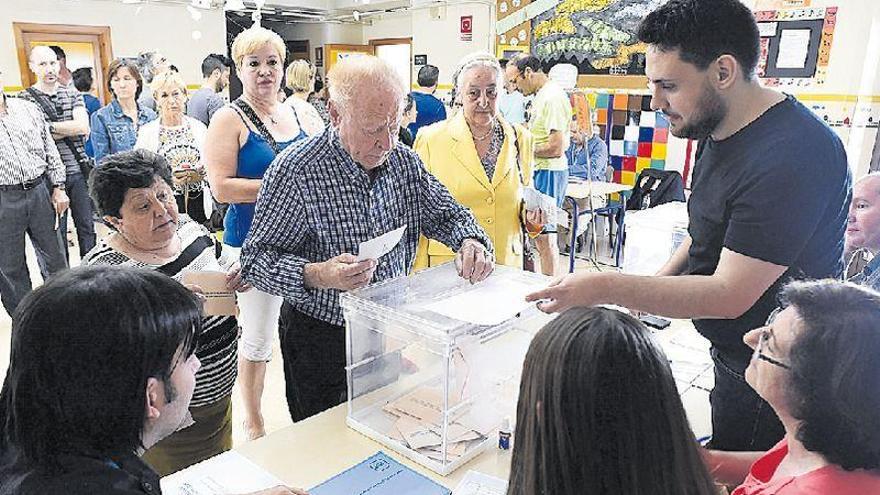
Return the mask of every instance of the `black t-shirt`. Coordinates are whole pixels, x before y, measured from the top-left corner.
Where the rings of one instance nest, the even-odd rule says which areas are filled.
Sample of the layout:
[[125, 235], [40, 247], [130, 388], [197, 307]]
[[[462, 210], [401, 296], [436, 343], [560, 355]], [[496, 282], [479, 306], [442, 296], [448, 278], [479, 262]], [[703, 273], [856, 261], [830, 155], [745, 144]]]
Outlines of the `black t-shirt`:
[[689, 231], [692, 241], [689, 252], [687, 273], [705, 275], [714, 274], [723, 248], [751, 257], [790, 268], [742, 315], [734, 320], [711, 319], [693, 320], [697, 330], [712, 342], [713, 346], [734, 363], [744, 366], [752, 352], [741, 340], [745, 333], [764, 324], [770, 312], [777, 306], [779, 289], [791, 279], [837, 278], [842, 272], [843, 241], [851, 195], [851, 178], [844, 147], [835, 133], [809, 110], [790, 95], [750, 124], [730, 137], [720, 141], [707, 140], [700, 143], [693, 174], [692, 193], [689, 202]]

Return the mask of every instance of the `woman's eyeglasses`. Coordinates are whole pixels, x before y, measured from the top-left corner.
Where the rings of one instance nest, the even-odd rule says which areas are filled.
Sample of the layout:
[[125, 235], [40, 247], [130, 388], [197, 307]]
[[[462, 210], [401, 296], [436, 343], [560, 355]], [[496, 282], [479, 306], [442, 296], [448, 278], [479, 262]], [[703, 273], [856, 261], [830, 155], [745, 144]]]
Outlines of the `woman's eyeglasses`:
[[791, 366], [776, 359], [768, 355], [763, 352], [772, 334], [772, 325], [777, 315], [785, 308], [778, 307], [772, 311], [767, 320], [764, 327], [760, 332], [759, 339], [754, 352], [754, 356], [759, 359], [784, 369], [790, 370]]

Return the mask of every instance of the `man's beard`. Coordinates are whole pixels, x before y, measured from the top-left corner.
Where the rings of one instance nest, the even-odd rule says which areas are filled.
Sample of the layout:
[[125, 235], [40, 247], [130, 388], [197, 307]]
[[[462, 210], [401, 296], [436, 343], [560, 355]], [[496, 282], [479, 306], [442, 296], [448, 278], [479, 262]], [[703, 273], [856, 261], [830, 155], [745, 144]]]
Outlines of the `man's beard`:
[[704, 139], [710, 136], [727, 115], [728, 111], [727, 105], [717, 92], [711, 88], [706, 87], [697, 105], [698, 113], [693, 117], [693, 121], [687, 122], [680, 128], [673, 128], [669, 130], [675, 137], [698, 140]]

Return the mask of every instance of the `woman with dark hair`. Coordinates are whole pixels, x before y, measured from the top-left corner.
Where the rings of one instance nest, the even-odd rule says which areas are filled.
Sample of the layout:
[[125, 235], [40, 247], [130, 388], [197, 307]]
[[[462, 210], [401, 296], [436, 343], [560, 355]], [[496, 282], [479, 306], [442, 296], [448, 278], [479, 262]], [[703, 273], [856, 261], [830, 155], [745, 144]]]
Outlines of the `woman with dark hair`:
[[598, 307], [569, 309], [537, 333], [527, 353], [522, 376], [508, 495], [643, 495], [714, 495], [718, 491], [701, 460], [699, 447], [690, 429], [666, 356], [653, 341], [647, 328], [634, 318], [618, 311]]
[[731, 495], [783, 495], [808, 494], [863, 495], [880, 493], [880, 335], [880, 293], [856, 285], [828, 280], [793, 283], [783, 289], [781, 297], [786, 307], [771, 314], [766, 325], [745, 334], [744, 341], [755, 350], [745, 374], [746, 381], [775, 411], [785, 428], [785, 438], [768, 452], [738, 452], [706, 451], [706, 461], [717, 481], [738, 486]]
[[126, 59], [116, 59], [110, 65], [107, 72], [107, 81], [108, 89], [113, 96], [111, 103], [98, 110], [91, 116], [89, 140], [92, 144], [95, 162], [99, 165], [101, 161], [106, 155], [132, 149], [135, 145], [140, 127], [157, 118], [156, 112], [141, 105], [137, 101], [143, 90], [143, 81], [137, 65], [133, 61]]
[[[101, 241], [83, 260], [84, 265], [120, 265], [156, 270], [179, 281], [187, 271], [221, 271], [226, 273], [227, 290], [245, 291], [249, 288], [240, 278], [240, 266], [228, 250], [202, 226], [185, 215], [178, 215], [170, 167], [162, 155], [139, 149], [108, 156], [92, 174], [90, 180], [91, 193], [99, 212], [113, 232]], [[231, 394], [237, 373], [238, 324], [234, 316], [205, 315], [202, 323], [204, 328], [195, 353], [204, 365], [196, 376], [195, 390], [190, 410], [197, 424], [168, 437], [146, 452], [144, 458], [160, 474], [165, 475], [230, 449], [232, 445]]]

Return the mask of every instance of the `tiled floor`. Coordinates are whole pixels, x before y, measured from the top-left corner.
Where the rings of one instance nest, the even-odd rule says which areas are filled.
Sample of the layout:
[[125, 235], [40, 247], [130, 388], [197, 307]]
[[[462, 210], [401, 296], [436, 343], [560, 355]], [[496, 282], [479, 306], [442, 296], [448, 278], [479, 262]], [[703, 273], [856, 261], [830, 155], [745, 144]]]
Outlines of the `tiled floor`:
[[[708, 344], [693, 328], [688, 320], [673, 321], [667, 329], [654, 332], [671, 362], [680, 392], [695, 434], [699, 438], [711, 433], [708, 395], [713, 383], [713, 374], [708, 351]], [[284, 381], [280, 350], [276, 341], [273, 354], [275, 358], [269, 363], [263, 400], [265, 425], [268, 433], [291, 424], [287, 409], [284, 391]], [[8, 365], [11, 330], [11, 320], [0, 306], [0, 376], [5, 376]], [[240, 397], [236, 388], [233, 398], [234, 424], [233, 438], [236, 445], [245, 441], [244, 432], [240, 424], [240, 415], [234, 413], [242, 410]], [[30, 252], [29, 263], [36, 284], [40, 282], [39, 272], [36, 268], [32, 252]], [[576, 263], [576, 270], [592, 270], [591, 263], [578, 259]], [[562, 256], [561, 263], [568, 269], [568, 256]], [[600, 261], [610, 261], [605, 252], [605, 256], [600, 256]], [[73, 259], [71, 264], [78, 265], [78, 259]], [[613, 269], [602, 265], [602, 270]], [[70, 255], [76, 256], [74, 247]]]

